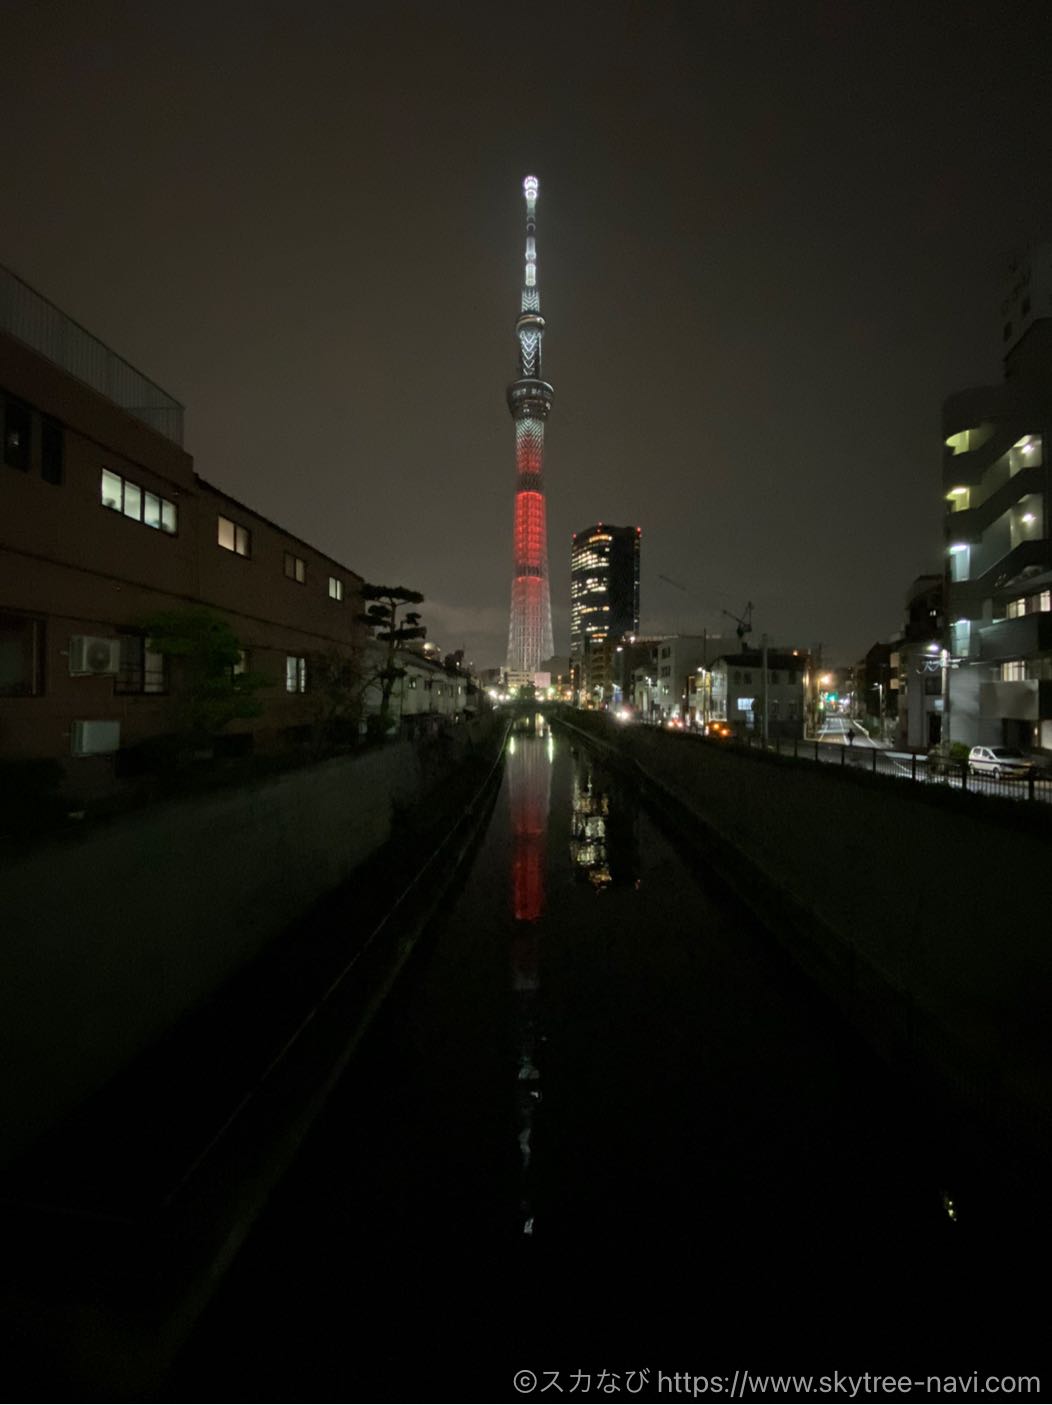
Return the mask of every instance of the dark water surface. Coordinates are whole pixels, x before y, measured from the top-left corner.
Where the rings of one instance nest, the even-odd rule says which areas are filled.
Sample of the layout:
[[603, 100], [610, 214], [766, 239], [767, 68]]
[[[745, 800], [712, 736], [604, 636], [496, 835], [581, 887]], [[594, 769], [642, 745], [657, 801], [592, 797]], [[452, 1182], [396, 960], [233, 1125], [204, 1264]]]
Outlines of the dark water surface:
[[295, 1167], [220, 1292], [173, 1376], [171, 1398], [511, 1400], [515, 1370], [560, 1371], [564, 1395], [576, 1371], [728, 1373], [736, 1370], [942, 1372], [1031, 1370], [1036, 1339], [1022, 1269], [1046, 1271], [1039, 1241], [1028, 1244], [1025, 1207], [1006, 1206], [964, 1166], [955, 1133], [867, 1051], [729, 895], [674, 846], [628, 791], [565, 737], [539, 724], [514, 736], [491, 821], [468, 874], [379, 1019]]

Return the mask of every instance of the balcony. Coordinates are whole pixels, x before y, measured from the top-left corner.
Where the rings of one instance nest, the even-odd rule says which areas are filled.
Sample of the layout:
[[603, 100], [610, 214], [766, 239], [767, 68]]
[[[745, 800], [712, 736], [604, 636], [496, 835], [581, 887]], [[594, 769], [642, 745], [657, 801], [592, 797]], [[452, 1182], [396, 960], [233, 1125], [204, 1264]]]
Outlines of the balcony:
[[982, 662], [996, 662], [1007, 659], [1025, 658], [1036, 653], [1052, 649], [1052, 613], [1040, 612], [980, 625], [978, 630], [980, 636], [979, 657]]
[[0, 267], [0, 330], [14, 337], [157, 432], [181, 447], [183, 439], [183, 406], [6, 268]]

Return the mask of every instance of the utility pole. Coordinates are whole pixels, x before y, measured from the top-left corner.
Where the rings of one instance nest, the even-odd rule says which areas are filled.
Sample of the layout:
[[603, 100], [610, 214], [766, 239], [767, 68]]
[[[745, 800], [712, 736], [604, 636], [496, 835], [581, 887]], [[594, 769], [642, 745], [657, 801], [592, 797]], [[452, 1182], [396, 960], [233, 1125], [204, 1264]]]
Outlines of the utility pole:
[[762, 737], [766, 748], [769, 733], [768, 724], [768, 643], [767, 636], [765, 632], [761, 637], [762, 655]]
[[948, 764], [950, 758], [951, 730], [949, 686], [950, 662], [950, 655], [948, 649], [943, 647], [940, 653], [940, 659], [942, 678], [942, 745], [945, 758]]

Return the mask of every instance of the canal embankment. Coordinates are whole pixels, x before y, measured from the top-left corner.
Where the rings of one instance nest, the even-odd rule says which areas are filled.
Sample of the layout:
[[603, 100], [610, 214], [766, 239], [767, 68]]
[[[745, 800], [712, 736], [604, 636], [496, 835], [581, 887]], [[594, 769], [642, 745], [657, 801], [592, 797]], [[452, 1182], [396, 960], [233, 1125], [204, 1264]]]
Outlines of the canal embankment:
[[[404, 746], [390, 744], [391, 777], [416, 783], [387, 790], [386, 838], [334, 890], [321, 880], [335, 870], [320, 863], [313, 878], [322, 898], [301, 907], [267, 947], [14, 1160], [0, 1181], [7, 1251], [0, 1301], [10, 1361], [37, 1373], [43, 1389], [107, 1392], [107, 1398], [142, 1398], [203, 1310], [287, 1169], [485, 827], [502, 768], [507, 719], [491, 717], [442, 737], [407, 759]], [[259, 815], [284, 828], [297, 818], [272, 814], [276, 797], [256, 798]], [[281, 865], [304, 861], [303, 835]], [[271, 852], [250, 829], [246, 852]], [[202, 875], [187, 874], [185, 887], [200, 886]]]
[[1052, 952], [1049, 947], [1045, 875], [1052, 850], [1052, 832], [1043, 815], [1023, 814], [1013, 802], [930, 794], [935, 790], [688, 737], [639, 726], [622, 726], [603, 715], [570, 712], [560, 719], [575, 734], [633, 773], [686, 837], [692, 835], [711, 864], [881, 1053], [980, 1114], [982, 1128], [1006, 1134], [1006, 1147], [1052, 1148], [1052, 1056], [1046, 1034], [1052, 999]]
[[[423, 811], [431, 821], [456, 818], [457, 776], [469, 780], [470, 762], [497, 756], [506, 723], [491, 715], [414, 743], [402, 740], [263, 777], [250, 783], [167, 800], [8, 854], [0, 873], [3, 939], [0, 943], [0, 1044], [5, 1077], [0, 1082], [0, 1166], [5, 1163], [215, 994], [315, 904], [346, 882], [398, 835], [420, 831]], [[407, 871], [417, 856], [405, 848]]]

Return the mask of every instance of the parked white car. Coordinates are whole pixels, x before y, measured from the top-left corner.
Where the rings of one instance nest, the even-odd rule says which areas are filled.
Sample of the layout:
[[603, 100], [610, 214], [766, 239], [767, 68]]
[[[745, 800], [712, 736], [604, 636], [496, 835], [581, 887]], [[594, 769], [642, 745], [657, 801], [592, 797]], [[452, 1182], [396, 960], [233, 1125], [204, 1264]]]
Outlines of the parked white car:
[[969, 768], [972, 773], [991, 775], [995, 777], [1026, 777], [1033, 769], [1033, 763], [1024, 753], [1015, 748], [995, 746], [974, 746], [969, 753]]

